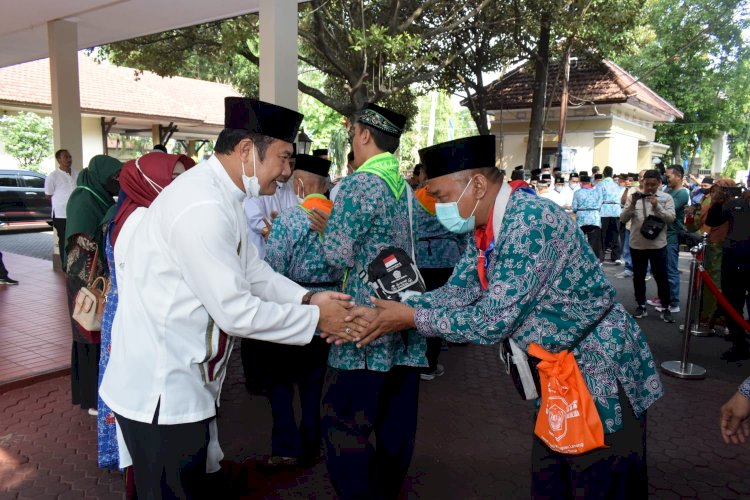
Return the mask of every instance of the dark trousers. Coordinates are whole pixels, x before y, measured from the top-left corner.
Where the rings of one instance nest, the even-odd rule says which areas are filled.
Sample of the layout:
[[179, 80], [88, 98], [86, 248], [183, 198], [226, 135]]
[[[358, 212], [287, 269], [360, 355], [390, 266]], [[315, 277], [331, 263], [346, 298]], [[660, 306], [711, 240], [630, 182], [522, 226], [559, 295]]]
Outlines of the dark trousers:
[[611, 261], [615, 261], [619, 259], [621, 254], [620, 231], [619, 217], [602, 217], [601, 220], [602, 227], [601, 228], [603, 240], [603, 250], [611, 249]]
[[192, 423], [169, 425], [161, 425], [157, 424], [159, 410], [158, 405], [152, 424], [130, 420], [120, 415], [115, 415], [128, 450], [132, 458], [136, 490], [139, 499], [188, 499], [211, 498], [210, 492], [206, 487], [207, 481], [206, 466], [210, 419]]
[[[441, 287], [447, 282], [453, 272], [453, 268], [421, 268], [420, 272], [425, 282], [426, 291], [431, 291]], [[428, 362], [428, 367], [420, 369], [422, 372], [427, 373], [433, 372], [436, 370], [443, 341], [440, 337], [433, 337], [427, 339], [426, 357]]]
[[62, 270], [64, 273], [66, 270], [65, 239], [66, 223], [67, 218], [52, 218], [52, 225], [55, 230], [57, 234], [59, 250], [60, 254]]
[[[323, 415], [322, 422], [328, 472], [335, 490], [342, 499], [396, 499], [406, 476], [414, 449], [417, 420], [419, 377], [417, 369], [398, 365], [387, 372], [378, 372], [366, 370], [341, 370], [329, 368], [326, 377], [323, 400]], [[375, 432], [375, 447], [370, 442], [370, 435]]]
[[601, 228], [597, 226], [591, 225], [586, 225], [581, 227], [581, 229], [586, 236], [587, 240], [595, 254], [597, 258], [601, 261], [603, 260], [602, 245], [602, 236]]
[[71, 359], [71, 392], [72, 404], [79, 405], [83, 409], [97, 409], [98, 405], [98, 375], [100, 355], [100, 344], [78, 342], [72, 340]]
[[0, 279], [3, 279], [8, 278], [8, 272], [3, 262], [2, 256], [2, 252], [0, 252]]
[[636, 249], [631, 246], [631, 256], [633, 264], [633, 281], [636, 303], [641, 306], [646, 306], [646, 287], [645, 278], [649, 262], [651, 267], [651, 271], [657, 286], [658, 295], [662, 305], [666, 307], [669, 305], [670, 292], [667, 274], [667, 248], [643, 250]]
[[605, 443], [609, 448], [594, 450], [581, 455], [567, 455], [552, 451], [535, 435], [532, 447], [532, 498], [559, 499], [587, 498], [596, 499], [645, 499], [648, 495], [647, 463], [646, 454], [646, 435], [647, 421], [645, 412], [638, 420], [634, 414], [632, 408], [621, 390], [620, 398], [623, 416], [623, 429], [612, 434], [605, 434]]
[[318, 458], [320, 454], [321, 438], [320, 422], [321, 404], [321, 398], [326, 367], [324, 362], [320, 366], [312, 367], [299, 374], [296, 381], [299, 393], [301, 414], [301, 421], [298, 428], [295, 416], [293, 402], [295, 390], [293, 381], [289, 380], [272, 381], [268, 391], [268, 396], [272, 411], [273, 422], [272, 431], [272, 455], [298, 458], [302, 461], [308, 463]]
[[[721, 273], [721, 286], [722, 292], [733, 308], [742, 316], [746, 300], [750, 291], [750, 264], [748, 257], [737, 257], [731, 250], [725, 249], [722, 260]], [[747, 333], [727, 314], [726, 319], [730, 334], [730, 339], [732, 342], [735, 350], [746, 352], [749, 350]]]

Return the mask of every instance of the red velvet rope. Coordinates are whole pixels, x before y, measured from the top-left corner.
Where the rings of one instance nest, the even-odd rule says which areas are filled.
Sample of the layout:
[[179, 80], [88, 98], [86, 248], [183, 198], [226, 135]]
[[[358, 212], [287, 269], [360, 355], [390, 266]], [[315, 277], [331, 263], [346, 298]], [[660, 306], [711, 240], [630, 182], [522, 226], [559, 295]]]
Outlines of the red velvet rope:
[[715, 297], [720, 305], [739, 326], [747, 331], [750, 331], [750, 325], [731, 305], [714, 282], [708, 272], [704, 270], [700, 271], [704, 283]]

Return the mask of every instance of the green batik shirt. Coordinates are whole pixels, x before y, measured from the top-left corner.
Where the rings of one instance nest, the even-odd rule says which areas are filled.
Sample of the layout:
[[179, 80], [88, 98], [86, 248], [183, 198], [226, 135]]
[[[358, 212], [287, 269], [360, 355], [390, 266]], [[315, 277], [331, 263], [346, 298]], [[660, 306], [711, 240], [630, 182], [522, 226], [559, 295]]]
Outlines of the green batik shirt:
[[[615, 296], [615, 291], [604, 274], [595, 255], [575, 221], [552, 201], [516, 190], [511, 197], [494, 250], [490, 253], [487, 271], [488, 289], [482, 291], [477, 272], [478, 248], [470, 244], [444, 287], [404, 301], [416, 308], [415, 319], [419, 332], [426, 336], [438, 336], [455, 342], [470, 341], [479, 344], [495, 344], [510, 336], [526, 351], [532, 341], [551, 352], [558, 352], [571, 345], [594, 322], [604, 315]], [[622, 428], [622, 409], [618, 399], [618, 381], [623, 387], [637, 416], [642, 415], [664, 392], [649, 346], [639, 326], [621, 304], [617, 303], [586, 339], [573, 351], [600, 415], [605, 433], [612, 433]]]
[[328, 265], [323, 255], [322, 240], [319, 234], [310, 229], [310, 222], [304, 209], [298, 205], [281, 212], [274, 221], [267, 243], [265, 260], [274, 270], [311, 291], [334, 290], [339, 290], [343, 272]]
[[[343, 180], [324, 234], [324, 248], [325, 258], [331, 267], [347, 273], [342, 292], [352, 295], [357, 304], [370, 304], [370, 297], [374, 295], [372, 289], [358, 276], [357, 267], [365, 269], [381, 250], [390, 246], [400, 247], [409, 253], [411, 249], [407, 199], [407, 192], [403, 190], [398, 199], [383, 179], [371, 173], [358, 172], [347, 177]], [[405, 346], [401, 335], [393, 334], [385, 335], [360, 349], [350, 342], [340, 346], [332, 345], [329, 356], [329, 365], [334, 368], [347, 370], [362, 369], [385, 372], [397, 365], [422, 367], [427, 365], [425, 354], [426, 344], [425, 338], [411, 330]]]

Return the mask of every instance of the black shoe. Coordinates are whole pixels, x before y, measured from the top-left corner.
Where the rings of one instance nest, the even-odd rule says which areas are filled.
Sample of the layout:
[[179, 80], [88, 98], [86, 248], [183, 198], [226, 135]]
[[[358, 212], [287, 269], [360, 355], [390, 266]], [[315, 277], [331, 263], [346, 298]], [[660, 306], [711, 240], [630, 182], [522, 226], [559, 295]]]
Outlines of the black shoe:
[[635, 319], [636, 318], [642, 318], [647, 316], [648, 314], [646, 310], [645, 306], [641, 306], [639, 305], [636, 309], [633, 315]]
[[0, 285], [17, 285], [20, 283], [16, 280], [14, 280], [8, 277], [0, 279]]
[[750, 350], [746, 347], [743, 349], [738, 349], [734, 347], [725, 352], [721, 354], [720, 358], [725, 361], [732, 362], [746, 360], [750, 359]]
[[674, 323], [675, 321], [669, 309], [666, 309], [662, 311], [660, 316], [663, 321], [667, 323]]

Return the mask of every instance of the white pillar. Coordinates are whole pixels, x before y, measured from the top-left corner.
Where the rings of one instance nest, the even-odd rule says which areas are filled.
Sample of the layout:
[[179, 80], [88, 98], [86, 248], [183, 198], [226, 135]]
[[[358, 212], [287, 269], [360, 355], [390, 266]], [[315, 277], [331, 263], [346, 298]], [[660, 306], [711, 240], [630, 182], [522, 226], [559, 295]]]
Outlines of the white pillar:
[[297, 35], [298, 31], [298, 5], [297, 0], [260, 0], [260, 50], [259, 59], [260, 89], [259, 96], [261, 100], [273, 103], [294, 110], [298, 110], [297, 73], [298, 49]]
[[[78, 58], [77, 23], [63, 20], [48, 21], [48, 40], [50, 67], [51, 97], [54, 140], [55, 151], [63, 148], [68, 150], [73, 160], [72, 168], [76, 170], [83, 168], [82, 128], [79, 85]], [[57, 271], [61, 270], [59, 247], [55, 244], [53, 252], [53, 269]], [[56, 236], [53, 241], [58, 241]]]
[[82, 151], [82, 128], [79, 83], [78, 58], [77, 23], [65, 20], [48, 21], [48, 34], [52, 111], [55, 150], [64, 148], [68, 150], [73, 159], [73, 168], [79, 170], [84, 167]]

